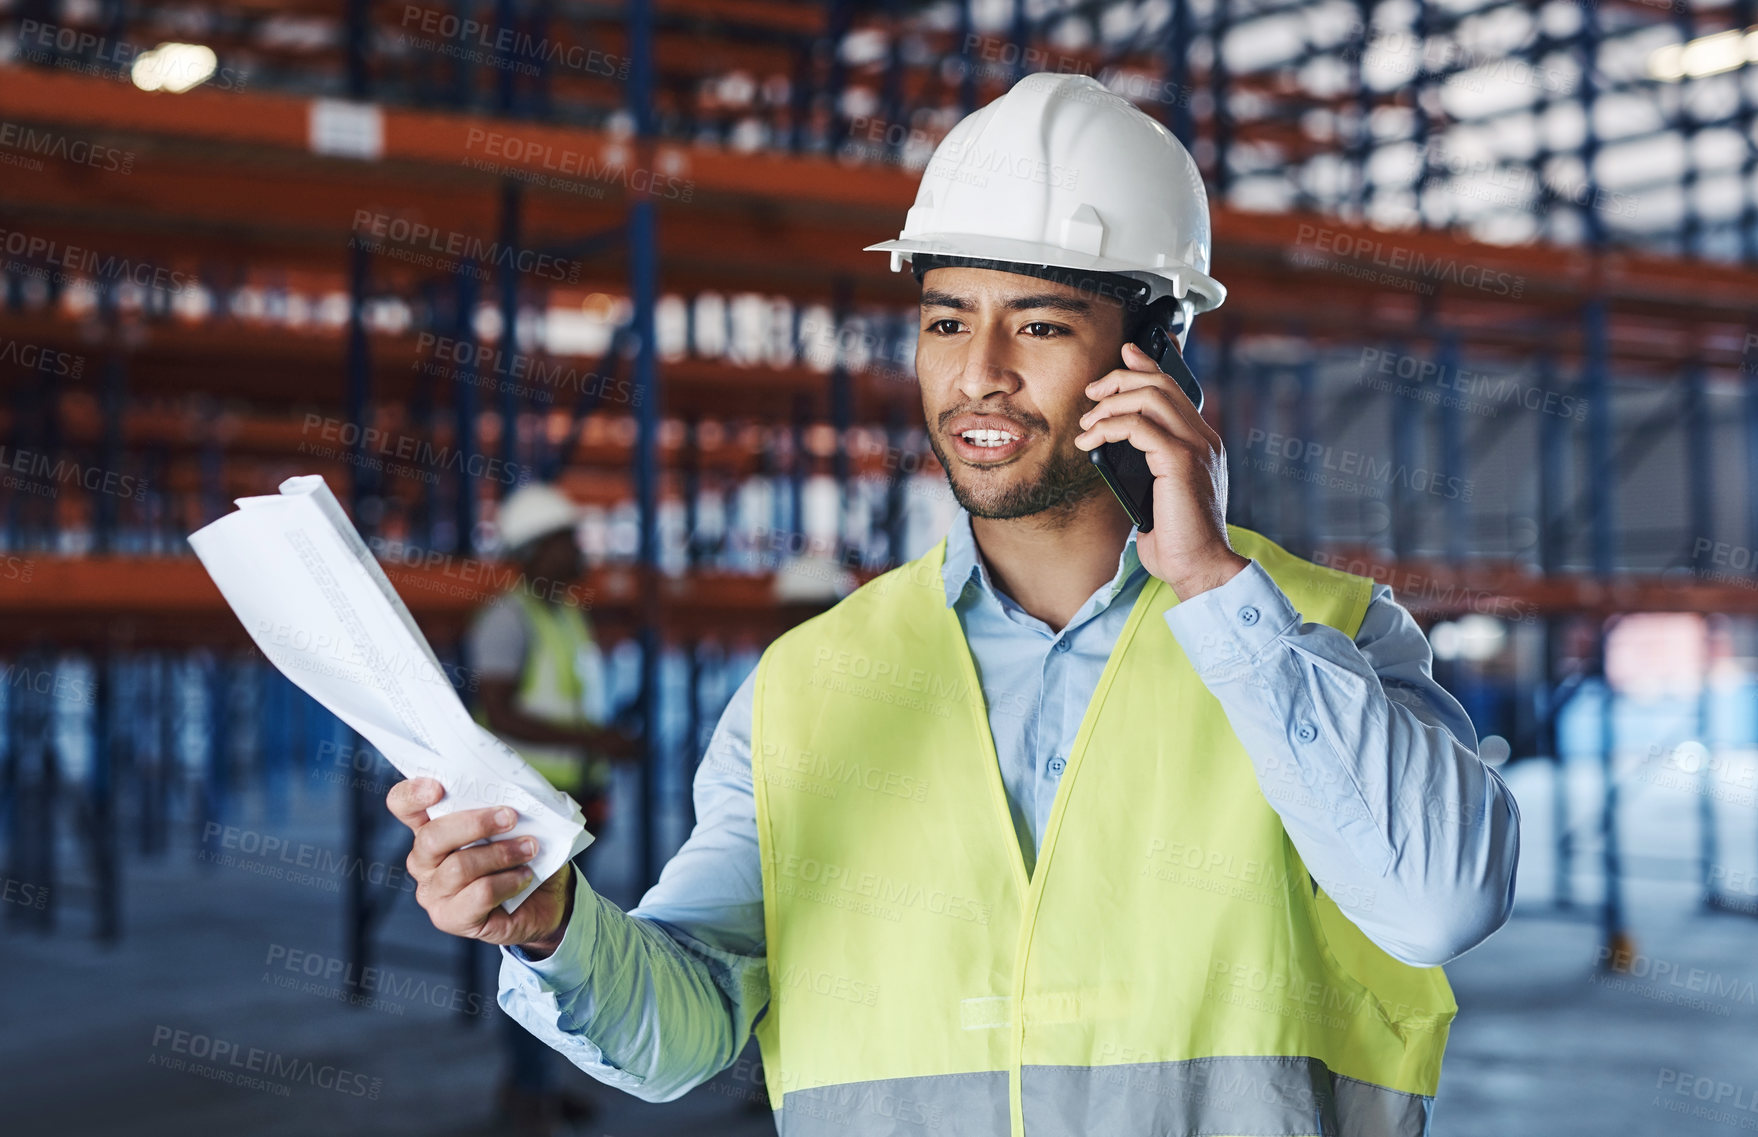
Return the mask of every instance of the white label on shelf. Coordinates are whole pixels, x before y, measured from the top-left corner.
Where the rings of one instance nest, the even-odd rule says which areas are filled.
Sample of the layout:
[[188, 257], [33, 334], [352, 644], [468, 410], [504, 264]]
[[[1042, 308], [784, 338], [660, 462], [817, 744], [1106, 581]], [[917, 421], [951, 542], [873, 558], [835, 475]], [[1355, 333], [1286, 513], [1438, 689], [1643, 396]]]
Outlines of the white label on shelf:
[[375, 105], [328, 99], [319, 99], [311, 101], [309, 117], [309, 146], [316, 153], [375, 160], [382, 156], [384, 141], [382, 111]]

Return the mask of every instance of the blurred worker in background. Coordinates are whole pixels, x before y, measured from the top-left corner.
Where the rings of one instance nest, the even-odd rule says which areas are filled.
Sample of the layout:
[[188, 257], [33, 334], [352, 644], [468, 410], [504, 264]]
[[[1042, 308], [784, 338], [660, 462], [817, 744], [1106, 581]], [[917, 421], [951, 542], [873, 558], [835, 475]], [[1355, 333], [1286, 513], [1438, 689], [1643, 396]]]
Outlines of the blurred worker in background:
[[[1227, 518], [1227, 463], [1220, 437], [1199, 414], [1200, 387], [1175, 380], [1192, 317], [1220, 306], [1226, 291], [1209, 273], [1208, 205], [1197, 165], [1170, 131], [1087, 75], [1037, 73], [959, 123], [937, 147], [899, 238], [876, 245], [922, 282], [916, 364], [927, 434], [961, 508], [944, 541], [773, 642], [723, 713], [694, 783], [698, 825], [636, 909], [626, 913], [565, 868], [510, 914], [494, 906], [529, 881], [525, 841], [495, 841], [515, 820], [489, 808], [427, 818], [440, 789], [430, 778], [398, 784], [387, 804], [416, 833], [409, 869], [435, 926], [504, 945], [500, 1004], [591, 1076], [648, 1101], [669, 1101], [731, 1066], [753, 1032], [782, 1137], [1255, 1135], [1262, 1137], [1427, 1137], [1454, 1000], [1441, 965], [1488, 937], [1512, 912], [1519, 816], [1459, 704], [1433, 680], [1429, 643], [1386, 585], [1307, 561]], [[1106, 442], [1135, 449], [1152, 502], [1138, 527], [1089, 459]]]
[[[635, 758], [640, 751], [634, 740], [610, 727], [605, 664], [586, 615], [585, 564], [576, 533], [581, 511], [559, 488], [532, 482], [513, 491], [500, 505], [496, 522], [504, 555], [521, 573], [514, 584], [479, 610], [468, 634], [466, 648], [478, 684], [477, 718], [517, 751], [553, 785], [580, 802], [590, 831], [599, 836], [608, 818], [611, 760]], [[496, 1096], [502, 1119], [521, 1133], [554, 1133], [562, 1123], [582, 1122], [594, 1113], [590, 1101], [557, 1090], [554, 1053], [510, 1018], [502, 1018], [510, 1068]]]

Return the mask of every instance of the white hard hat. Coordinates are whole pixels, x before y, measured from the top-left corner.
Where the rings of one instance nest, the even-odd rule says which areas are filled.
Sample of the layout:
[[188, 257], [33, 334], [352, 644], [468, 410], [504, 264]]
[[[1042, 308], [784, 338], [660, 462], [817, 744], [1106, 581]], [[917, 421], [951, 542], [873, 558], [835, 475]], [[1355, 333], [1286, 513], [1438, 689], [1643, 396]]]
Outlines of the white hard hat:
[[513, 491], [499, 506], [496, 522], [502, 546], [505, 550], [513, 550], [556, 531], [573, 529], [581, 519], [582, 511], [567, 495], [552, 485], [540, 483], [528, 483]]
[[935, 148], [899, 238], [869, 246], [866, 251], [890, 251], [893, 272], [916, 254], [1047, 265], [1127, 276], [1150, 284], [1149, 302], [1168, 295], [1189, 303], [1192, 315], [1217, 308], [1225, 300], [1226, 288], [1207, 274], [1211, 244], [1206, 192], [1198, 169], [1185, 148], [1167, 128], [1088, 75], [1040, 73], [1025, 76], [1004, 95], [962, 119]]

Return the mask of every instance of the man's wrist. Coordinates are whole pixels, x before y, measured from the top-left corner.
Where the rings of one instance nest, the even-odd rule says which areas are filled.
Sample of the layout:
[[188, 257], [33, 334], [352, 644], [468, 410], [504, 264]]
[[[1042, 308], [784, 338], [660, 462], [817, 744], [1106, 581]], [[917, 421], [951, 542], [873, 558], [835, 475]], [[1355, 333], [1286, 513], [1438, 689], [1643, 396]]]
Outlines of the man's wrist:
[[1219, 587], [1231, 580], [1250, 563], [1249, 559], [1229, 550], [1225, 555], [1211, 562], [1190, 568], [1178, 578], [1167, 582], [1181, 601], [1186, 601], [1197, 595]]
[[561, 916], [556, 926], [549, 934], [536, 940], [516, 945], [527, 958], [533, 961], [543, 960], [554, 954], [565, 938], [573, 911], [576, 889], [573, 877], [574, 868], [571, 862], [566, 866], [567, 878], [563, 886], [565, 897]]

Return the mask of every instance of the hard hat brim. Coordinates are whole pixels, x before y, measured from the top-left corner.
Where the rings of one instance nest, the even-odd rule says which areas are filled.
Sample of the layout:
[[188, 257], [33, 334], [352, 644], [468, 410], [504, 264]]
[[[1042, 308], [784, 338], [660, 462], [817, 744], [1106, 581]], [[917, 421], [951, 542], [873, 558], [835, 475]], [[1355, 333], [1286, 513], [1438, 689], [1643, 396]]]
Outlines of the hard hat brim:
[[863, 251], [883, 251], [891, 253], [892, 271], [900, 271], [902, 263], [915, 253], [1030, 263], [1101, 272], [1124, 274], [1147, 281], [1155, 287], [1153, 299], [1168, 295], [1192, 301], [1194, 315], [1220, 307], [1228, 290], [1212, 277], [1182, 262], [1171, 261], [1156, 267], [1110, 257], [1077, 253], [1048, 244], [1009, 238], [964, 234], [903, 237], [864, 247]]

